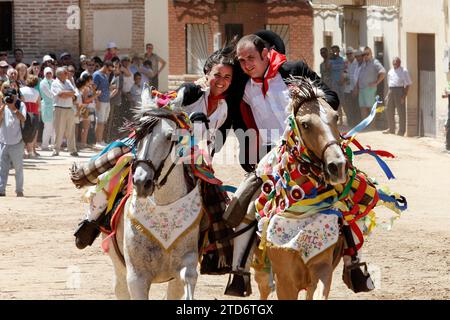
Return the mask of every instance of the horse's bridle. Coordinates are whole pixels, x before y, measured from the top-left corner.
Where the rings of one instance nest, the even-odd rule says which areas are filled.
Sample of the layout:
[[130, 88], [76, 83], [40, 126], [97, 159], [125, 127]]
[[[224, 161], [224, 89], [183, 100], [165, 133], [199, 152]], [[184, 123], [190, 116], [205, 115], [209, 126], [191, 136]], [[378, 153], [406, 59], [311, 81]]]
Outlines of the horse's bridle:
[[[164, 165], [170, 155], [172, 151], [173, 147], [179, 143], [179, 141], [175, 141], [173, 140], [168, 154], [165, 159], [161, 163], [161, 164], [157, 169], [151, 160], [143, 159], [134, 159], [132, 166], [133, 173], [137, 166], [142, 163], [147, 165], [150, 169], [154, 171], [154, 176], [153, 181], [156, 188], [159, 189], [164, 186], [167, 181], [168, 177], [173, 170], [177, 164], [178, 158], [181, 156], [177, 154], [177, 158], [173, 162], [167, 172], [159, 183], [158, 180], [164, 167]], [[197, 121], [205, 123], [208, 130], [209, 128], [208, 123], [209, 121], [206, 116], [202, 117], [196, 113], [196, 118], [190, 120], [194, 122]], [[148, 144], [145, 144], [144, 154], [148, 154]], [[178, 128], [178, 122], [174, 121], [177, 125]], [[167, 118], [171, 121], [173, 119]]]
[[[312, 160], [314, 160], [320, 163], [321, 164], [320, 166], [314, 163], [311, 163], [315, 166], [323, 170], [325, 166], [324, 159], [324, 155], [327, 149], [332, 146], [336, 144], [339, 148], [340, 146], [340, 142], [335, 139], [330, 141], [323, 147], [323, 148], [320, 153], [320, 158], [311, 151], [310, 154], [311, 158], [316, 158]], [[305, 146], [307, 150], [312, 150], [312, 149], [308, 147], [305, 141], [302, 142]], [[298, 106], [296, 113], [297, 113], [303, 103]], [[294, 121], [296, 121], [295, 118], [294, 116]]]
[[[133, 173], [139, 164], [146, 164], [150, 169], [154, 171], [154, 175], [153, 179], [155, 187], [159, 189], [165, 184], [169, 175], [176, 165], [176, 159], [172, 164], [168, 171], [159, 183], [158, 180], [164, 167], [164, 165], [171, 153], [173, 146], [179, 142], [176, 141], [172, 141], [168, 154], [161, 163], [157, 169], [152, 161], [147, 159], [134, 159], [132, 166]], [[149, 146], [147, 140], [146, 143], [143, 151], [142, 151], [144, 155], [147, 155]]]

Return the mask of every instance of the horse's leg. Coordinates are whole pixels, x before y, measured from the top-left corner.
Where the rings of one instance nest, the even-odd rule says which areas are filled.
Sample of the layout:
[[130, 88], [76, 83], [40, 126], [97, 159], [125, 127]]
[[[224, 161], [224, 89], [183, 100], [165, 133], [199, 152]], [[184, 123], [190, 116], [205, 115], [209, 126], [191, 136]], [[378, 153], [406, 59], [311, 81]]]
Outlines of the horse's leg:
[[179, 300], [183, 297], [184, 291], [184, 282], [179, 278], [177, 278], [169, 282], [167, 290], [167, 300]]
[[117, 299], [122, 300], [130, 300], [130, 295], [128, 290], [127, 281], [127, 274], [126, 267], [120, 257], [121, 254], [123, 258], [123, 214], [120, 219], [117, 227], [116, 236], [118, 248], [121, 252], [117, 252], [112, 239], [108, 239], [109, 251], [108, 253], [113, 263], [114, 270], [114, 274], [113, 283], [115, 294]]
[[126, 277], [126, 268], [118, 258], [110, 258], [118, 261], [114, 263], [114, 270], [115, 270], [113, 282], [114, 289], [116, 297], [119, 300], [128, 300], [130, 299], [130, 295], [128, 289]]
[[194, 292], [198, 276], [197, 269], [198, 256], [197, 252], [191, 252], [184, 255], [183, 260], [183, 266], [180, 272], [180, 277], [184, 284], [184, 300], [193, 300], [194, 296]]
[[331, 265], [324, 264], [319, 266], [318, 266], [313, 270], [311, 272], [312, 281], [316, 284], [316, 288], [311, 292], [308, 290], [307, 298], [314, 298], [314, 300], [327, 300], [328, 298], [331, 286], [333, 269]]
[[271, 292], [271, 288], [269, 284], [270, 280], [270, 273], [260, 270], [255, 269], [255, 281], [257, 282], [260, 295], [260, 300], [267, 300]]
[[149, 292], [151, 284], [151, 279], [142, 275], [139, 275], [133, 268], [127, 267], [127, 282], [128, 288], [130, 295], [131, 300], [149, 300]]
[[128, 290], [126, 277], [127, 275], [125, 266], [119, 257], [117, 253], [111, 240], [109, 238], [108, 242], [109, 248], [108, 256], [109, 255], [111, 260], [113, 264], [114, 271], [113, 280], [113, 286], [117, 300], [129, 300], [130, 296]]
[[124, 225], [124, 239], [123, 243], [124, 249], [123, 251], [126, 264], [126, 276], [127, 284], [131, 299], [136, 300], [145, 300], [149, 299], [149, 292], [152, 281], [155, 276], [153, 272], [149, 272], [149, 264], [152, 264], [152, 256], [149, 250], [147, 238], [134, 228], [130, 220], [125, 218]]
[[276, 278], [276, 286], [277, 298], [280, 300], [296, 300], [298, 299], [298, 295], [300, 290], [297, 287], [295, 282], [290, 276], [283, 273], [281, 274], [275, 274]]
[[312, 300], [314, 299], [314, 295], [317, 288], [318, 282], [319, 281], [315, 280], [314, 281], [306, 290], [306, 300]]

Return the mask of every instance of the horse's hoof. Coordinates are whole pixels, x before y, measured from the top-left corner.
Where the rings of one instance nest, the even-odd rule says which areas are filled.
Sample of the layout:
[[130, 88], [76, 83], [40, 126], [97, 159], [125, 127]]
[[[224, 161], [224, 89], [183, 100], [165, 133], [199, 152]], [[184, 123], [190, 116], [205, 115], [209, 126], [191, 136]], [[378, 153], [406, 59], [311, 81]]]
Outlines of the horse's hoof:
[[[250, 278], [250, 272], [232, 272], [235, 274], [230, 274], [229, 280], [224, 294], [226, 295], [240, 297], [245, 297], [250, 296], [252, 292]], [[231, 281], [231, 276], [233, 278]]]
[[74, 234], [76, 247], [79, 249], [83, 249], [89, 245], [89, 247], [93, 243], [100, 233], [100, 231], [96, 222], [94, 221], [83, 220], [79, 225], [78, 229], [76, 230]]

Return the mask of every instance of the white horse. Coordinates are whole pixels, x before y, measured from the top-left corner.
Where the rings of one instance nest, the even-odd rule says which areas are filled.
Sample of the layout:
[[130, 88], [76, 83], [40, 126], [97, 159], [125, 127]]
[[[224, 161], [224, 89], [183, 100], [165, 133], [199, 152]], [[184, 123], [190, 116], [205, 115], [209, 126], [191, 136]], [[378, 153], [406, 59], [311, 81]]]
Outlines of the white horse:
[[[113, 240], [109, 239], [109, 253], [115, 269], [114, 285], [116, 297], [120, 299], [148, 299], [151, 284], [168, 282], [167, 299], [193, 299], [195, 287], [198, 275], [197, 271], [198, 257], [199, 223], [201, 216], [200, 209], [197, 217], [192, 216], [189, 227], [179, 234], [172, 235], [172, 242], [169, 248], [164, 246], [164, 241], [158, 238], [158, 233], [150, 234], [145, 224], [146, 219], [151, 219], [153, 213], [156, 217], [158, 209], [162, 207], [170, 208], [176, 211], [184, 209], [173, 205], [178, 203], [185, 208], [190, 206], [196, 211], [201, 201], [197, 185], [192, 190], [192, 185], [186, 181], [182, 162], [175, 162], [171, 153], [178, 142], [172, 138], [178, 127], [174, 117], [178, 113], [161, 109], [145, 112], [139, 123], [137, 153], [133, 168], [133, 191], [125, 207], [124, 213], [118, 223], [115, 246]], [[156, 205], [151, 207], [152, 201]], [[181, 200], [186, 199], [183, 204]]]

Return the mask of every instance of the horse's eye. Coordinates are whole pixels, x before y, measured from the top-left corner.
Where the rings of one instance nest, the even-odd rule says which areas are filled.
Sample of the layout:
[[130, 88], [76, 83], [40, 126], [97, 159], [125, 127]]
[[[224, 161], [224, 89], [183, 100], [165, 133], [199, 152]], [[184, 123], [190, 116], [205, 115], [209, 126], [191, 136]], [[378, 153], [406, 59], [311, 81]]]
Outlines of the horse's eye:
[[169, 141], [171, 141], [173, 136], [173, 131], [169, 131], [166, 135], [166, 139]]
[[334, 116], [334, 119], [337, 123], [339, 120], [339, 114], [337, 114]]
[[301, 125], [304, 129], [308, 129], [309, 127], [308, 123], [306, 121], [302, 121], [304, 122], [301, 122]]

